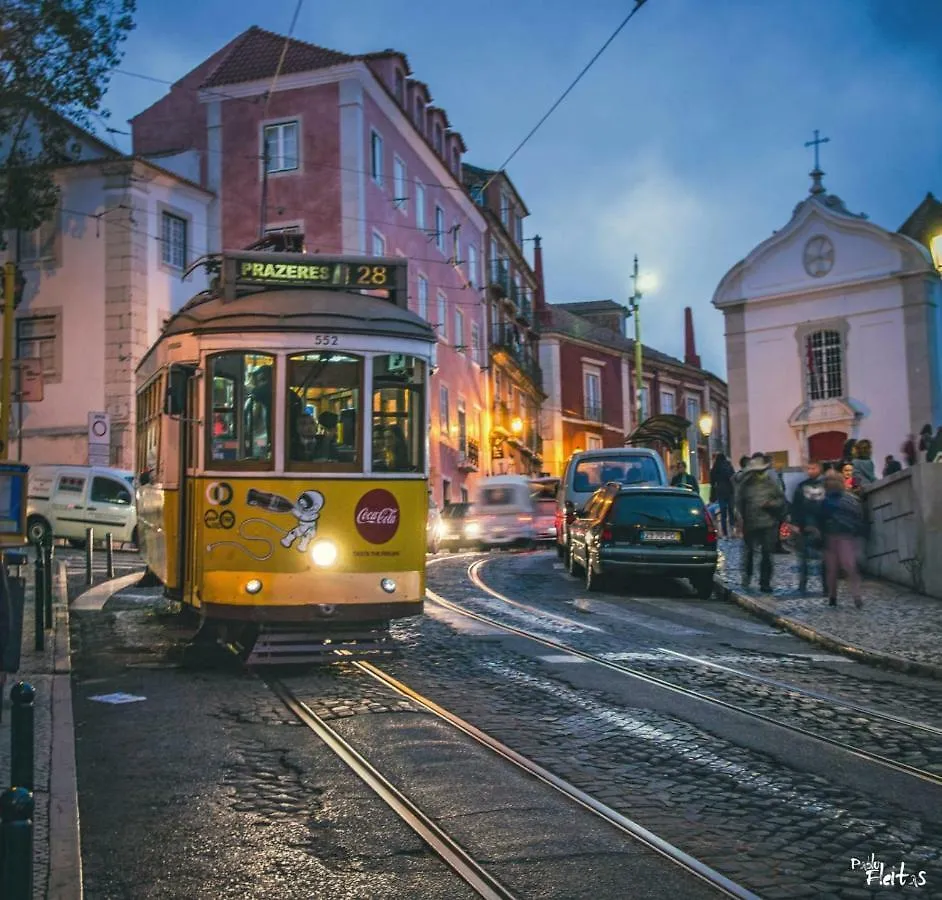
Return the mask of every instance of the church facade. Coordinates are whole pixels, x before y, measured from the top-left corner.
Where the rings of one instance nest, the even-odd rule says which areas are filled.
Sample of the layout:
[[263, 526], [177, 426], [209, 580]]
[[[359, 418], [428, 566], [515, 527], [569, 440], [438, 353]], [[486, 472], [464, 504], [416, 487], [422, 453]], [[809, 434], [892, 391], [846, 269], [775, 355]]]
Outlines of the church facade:
[[870, 438], [878, 471], [886, 454], [897, 454], [906, 436], [927, 424], [942, 425], [942, 371], [939, 366], [942, 335], [942, 285], [927, 248], [904, 234], [889, 231], [848, 210], [840, 198], [826, 192], [816, 165], [810, 195], [796, 207], [789, 222], [730, 269], [718, 285], [712, 301], [725, 317], [731, 448], [734, 460], [758, 450], [772, 454], [778, 465], [800, 466], [810, 459], [837, 459], [847, 438]]

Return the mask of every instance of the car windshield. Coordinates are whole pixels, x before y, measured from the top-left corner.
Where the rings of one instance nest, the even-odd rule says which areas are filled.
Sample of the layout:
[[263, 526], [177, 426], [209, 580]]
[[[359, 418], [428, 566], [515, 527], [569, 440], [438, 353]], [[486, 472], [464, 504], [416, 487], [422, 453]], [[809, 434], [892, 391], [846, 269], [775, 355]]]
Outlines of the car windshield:
[[619, 526], [656, 525], [671, 525], [681, 527], [701, 526], [705, 523], [704, 506], [701, 500], [695, 496], [686, 496], [662, 494], [622, 494], [616, 498], [610, 518], [611, 523]]
[[466, 516], [469, 508], [469, 504], [452, 504], [445, 507], [442, 512], [442, 518], [462, 518]]
[[658, 468], [654, 460], [647, 456], [623, 457], [585, 459], [578, 462], [574, 473], [572, 485], [574, 491], [578, 493], [593, 492], [611, 481], [629, 485], [659, 484], [661, 480]]
[[485, 488], [480, 492], [478, 503], [480, 507], [513, 505], [517, 499], [515, 490], [509, 486], [495, 486]]

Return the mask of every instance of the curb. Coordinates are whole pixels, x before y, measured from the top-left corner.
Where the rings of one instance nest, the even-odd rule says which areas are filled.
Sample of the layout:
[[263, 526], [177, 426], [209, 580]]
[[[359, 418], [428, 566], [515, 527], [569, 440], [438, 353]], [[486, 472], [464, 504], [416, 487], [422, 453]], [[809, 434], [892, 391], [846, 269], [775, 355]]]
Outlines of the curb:
[[942, 666], [914, 661], [892, 654], [856, 646], [826, 632], [820, 631], [800, 621], [779, 615], [773, 607], [762, 601], [736, 591], [716, 577], [713, 582], [718, 595], [727, 601], [733, 602], [764, 621], [777, 626], [805, 640], [863, 663], [904, 673], [942, 680]]
[[49, 811], [49, 868], [47, 894], [48, 900], [82, 900], [83, 886], [74, 725], [71, 685], [71, 648], [66, 565], [61, 560], [57, 567], [54, 641], [55, 640], [52, 694], [52, 742], [50, 766]]
[[71, 603], [71, 609], [81, 611], [100, 611], [111, 597], [119, 591], [136, 583], [144, 574], [143, 569], [106, 581], [102, 582], [87, 589]]

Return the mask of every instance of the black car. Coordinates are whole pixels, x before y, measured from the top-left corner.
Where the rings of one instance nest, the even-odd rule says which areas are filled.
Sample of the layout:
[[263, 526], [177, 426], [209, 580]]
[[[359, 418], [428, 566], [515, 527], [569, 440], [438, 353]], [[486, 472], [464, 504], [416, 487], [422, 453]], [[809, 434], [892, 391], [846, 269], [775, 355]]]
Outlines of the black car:
[[440, 536], [440, 548], [447, 550], [458, 550], [463, 546], [476, 546], [476, 541], [471, 538], [467, 538], [465, 534], [465, 522], [471, 504], [462, 502], [445, 505], [441, 513]]
[[567, 562], [571, 574], [584, 572], [587, 589], [592, 590], [606, 576], [654, 575], [689, 579], [700, 598], [707, 599], [712, 595], [714, 574], [717, 566], [717, 533], [715, 525], [701, 498], [686, 488], [656, 487], [628, 487], [611, 482], [595, 493], [583, 512], [570, 526], [571, 547]]

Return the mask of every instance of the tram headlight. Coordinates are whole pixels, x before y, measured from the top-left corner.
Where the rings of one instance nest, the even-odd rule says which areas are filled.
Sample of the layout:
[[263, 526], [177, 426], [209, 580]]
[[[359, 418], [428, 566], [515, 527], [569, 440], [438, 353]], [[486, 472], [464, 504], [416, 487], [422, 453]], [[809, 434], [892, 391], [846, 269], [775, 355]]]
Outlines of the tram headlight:
[[337, 546], [332, 542], [328, 540], [319, 540], [313, 544], [310, 551], [312, 560], [315, 565], [322, 567], [330, 567], [336, 562], [338, 554]]
[[245, 584], [245, 589], [248, 594], [254, 595], [259, 593], [263, 587], [262, 582], [258, 579], [251, 579]]
[[475, 537], [479, 535], [481, 531], [481, 525], [477, 522], [470, 522], [465, 525], [464, 532], [467, 537]]
[[380, 583], [382, 590], [390, 594], [394, 593], [396, 589], [397, 585], [393, 579], [389, 578], [383, 578]]

